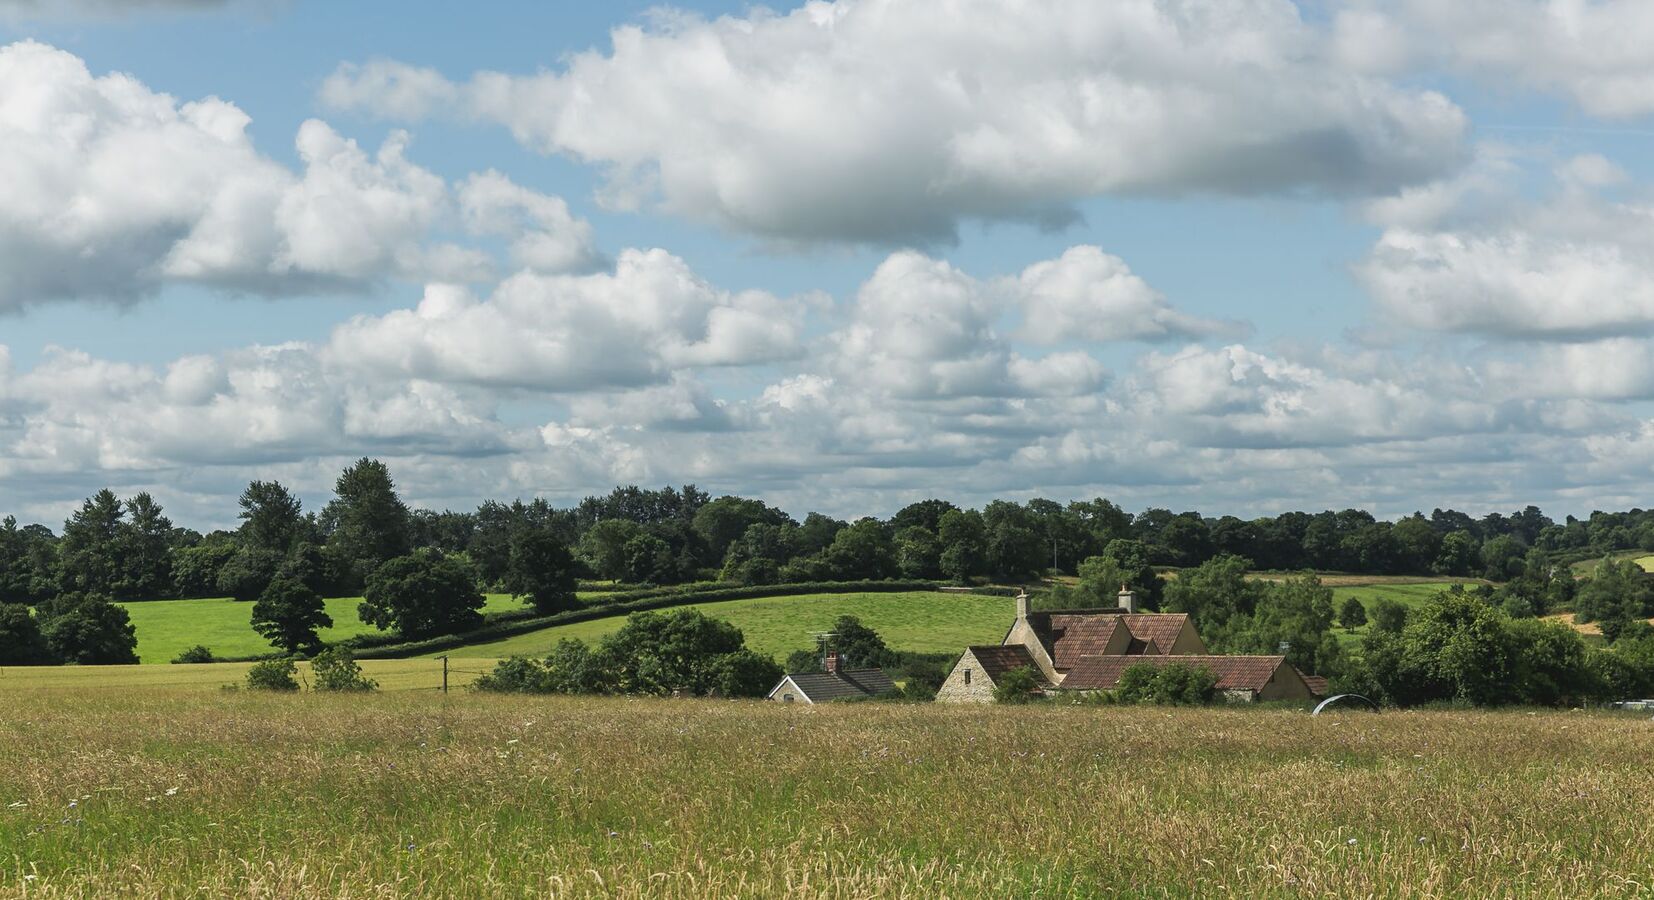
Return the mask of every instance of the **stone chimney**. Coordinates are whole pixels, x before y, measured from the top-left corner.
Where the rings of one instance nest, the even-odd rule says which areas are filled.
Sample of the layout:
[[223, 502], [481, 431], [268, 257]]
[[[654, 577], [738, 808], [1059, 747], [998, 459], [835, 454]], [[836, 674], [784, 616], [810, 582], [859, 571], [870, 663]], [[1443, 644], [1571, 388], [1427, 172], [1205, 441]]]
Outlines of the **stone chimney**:
[[1026, 621], [1029, 610], [1029, 599], [1025, 590], [1019, 590], [1015, 598], [1016, 608], [1016, 619], [1019, 621]]
[[1136, 613], [1135, 597], [1128, 585], [1123, 584], [1118, 595], [1117, 604], [1118, 608], [1127, 613]]
[[840, 659], [836, 650], [828, 650], [825, 654], [823, 663], [825, 671], [835, 675], [839, 673], [840, 665]]

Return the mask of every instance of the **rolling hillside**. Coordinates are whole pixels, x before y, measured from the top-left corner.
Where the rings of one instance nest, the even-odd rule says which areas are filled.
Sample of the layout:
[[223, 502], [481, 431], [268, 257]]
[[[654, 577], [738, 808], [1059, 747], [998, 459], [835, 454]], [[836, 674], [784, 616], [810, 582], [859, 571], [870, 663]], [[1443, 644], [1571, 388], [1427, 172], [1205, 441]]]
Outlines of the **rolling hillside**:
[[[746, 599], [694, 605], [699, 611], [741, 627], [749, 647], [783, 660], [791, 651], [815, 647], [812, 634], [828, 630], [839, 615], [853, 615], [880, 633], [891, 648], [910, 651], [953, 653], [972, 643], [997, 643], [1003, 636], [1015, 612], [1009, 598], [942, 592], [825, 594]], [[496, 658], [514, 655], [542, 656], [565, 637], [592, 641], [619, 628], [626, 619], [618, 616], [569, 625], [557, 626], [503, 640], [473, 645], [446, 653], [451, 656]]]

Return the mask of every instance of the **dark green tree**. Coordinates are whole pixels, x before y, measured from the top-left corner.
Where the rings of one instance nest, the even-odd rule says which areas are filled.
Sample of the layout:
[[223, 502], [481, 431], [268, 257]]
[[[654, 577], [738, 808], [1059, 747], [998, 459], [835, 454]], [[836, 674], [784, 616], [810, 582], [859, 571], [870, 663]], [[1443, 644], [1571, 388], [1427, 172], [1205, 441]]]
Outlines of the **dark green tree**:
[[1358, 598], [1351, 596], [1346, 599], [1339, 611], [1339, 622], [1348, 631], [1352, 631], [1363, 626], [1367, 623], [1367, 617], [1365, 607]]
[[680, 609], [669, 613], [641, 612], [631, 614], [623, 627], [603, 639], [599, 651], [607, 662], [616, 690], [623, 693], [669, 695], [676, 692], [703, 696], [719, 685], [717, 662], [723, 656], [742, 650], [745, 644], [740, 629], [730, 623], [708, 617], [694, 609]]
[[548, 528], [523, 527], [511, 540], [509, 561], [502, 584], [506, 591], [525, 599], [539, 612], [549, 613], [577, 608], [580, 604], [576, 595], [576, 563], [568, 548], [557, 534]]
[[53, 654], [64, 662], [87, 665], [134, 664], [139, 662], [135, 629], [126, 610], [112, 602], [107, 595], [79, 592], [59, 594], [40, 606], [37, 611], [42, 631]]
[[171, 539], [174, 525], [164, 514], [160, 505], [147, 493], [139, 493], [124, 504], [125, 515], [119, 526], [116, 551], [120, 564], [120, 571], [114, 595], [120, 599], [150, 600], [164, 598], [174, 593]]
[[862, 667], [881, 667], [894, 663], [891, 652], [880, 635], [873, 629], [865, 625], [855, 616], [841, 614], [832, 626], [833, 640], [832, 645], [843, 658], [851, 665]]
[[87, 499], [80, 508], [66, 520], [61, 538], [58, 543], [61, 589], [68, 592], [92, 592], [113, 596], [121, 585], [125, 562], [122, 556], [122, 526], [124, 522], [124, 508], [112, 491], [104, 489]]
[[301, 503], [287, 488], [276, 481], [253, 480], [239, 497], [241, 525], [237, 535], [242, 546], [284, 555], [299, 541], [307, 537], [308, 527], [303, 515]]
[[5, 603], [0, 605], [0, 665], [27, 666], [54, 664], [58, 661], [47, 642], [38, 623], [27, 606], [21, 604]]
[[422, 549], [411, 554], [386, 561], [368, 577], [363, 601], [357, 609], [362, 621], [381, 629], [394, 629], [404, 636], [414, 638], [458, 633], [476, 628], [483, 622], [479, 610], [485, 605], [485, 598], [478, 589], [475, 571], [461, 558], [445, 555], [436, 550]]
[[318, 629], [331, 627], [333, 623], [320, 595], [299, 581], [287, 578], [276, 578], [265, 589], [253, 606], [251, 613], [251, 626], [274, 646], [290, 653], [316, 651], [321, 645]]
[[337, 569], [350, 584], [360, 584], [381, 562], [408, 554], [411, 547], [412, 524], [409, 511], [398, 496], [388, 469], [381, 461], [363, 458], [343, 471], [335, 485], [336, 498], [323, 510], [322, 521], [328, 533], [327, 552]]

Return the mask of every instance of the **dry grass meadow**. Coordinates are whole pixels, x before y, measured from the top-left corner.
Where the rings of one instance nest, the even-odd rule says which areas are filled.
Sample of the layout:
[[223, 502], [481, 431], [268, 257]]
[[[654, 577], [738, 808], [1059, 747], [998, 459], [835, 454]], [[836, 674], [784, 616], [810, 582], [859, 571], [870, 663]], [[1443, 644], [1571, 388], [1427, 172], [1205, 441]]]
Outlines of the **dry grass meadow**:
[[70, 690], [6, 691], [0, 720], [0, 896], [378, 897], [666, 897], [1535, 896], [1648, 896], [1654, 889], [1654, 727], [1645, 717], [1599, 713], [1419, 712], [1312, 717], [1297, 711], [1091, 707], [973, 708], [870, 704], [809, 708], [743, 702], [505, 697], [411, 692], [356, 696], [276, 696], [180, 689]]

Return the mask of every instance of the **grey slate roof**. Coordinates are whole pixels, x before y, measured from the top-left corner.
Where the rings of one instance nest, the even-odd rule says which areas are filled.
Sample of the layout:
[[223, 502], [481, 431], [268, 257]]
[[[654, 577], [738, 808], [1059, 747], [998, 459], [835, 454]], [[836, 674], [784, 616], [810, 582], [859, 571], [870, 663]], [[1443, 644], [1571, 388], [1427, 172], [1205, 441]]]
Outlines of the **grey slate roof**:
[[823, 671], [791, 674], [787, 675], [809, 701], [817, 703], [837, 700], [875, 696], [895, 688], [894, 682], [880, 668], [842, 670], [837, 675]]

